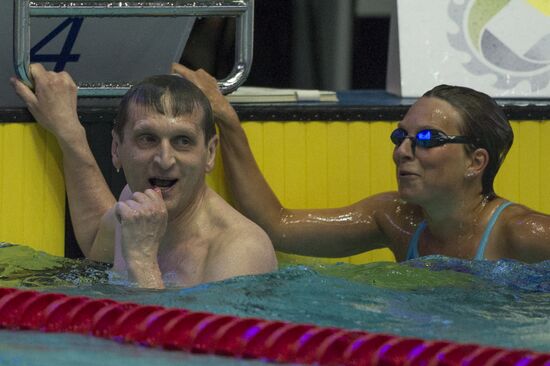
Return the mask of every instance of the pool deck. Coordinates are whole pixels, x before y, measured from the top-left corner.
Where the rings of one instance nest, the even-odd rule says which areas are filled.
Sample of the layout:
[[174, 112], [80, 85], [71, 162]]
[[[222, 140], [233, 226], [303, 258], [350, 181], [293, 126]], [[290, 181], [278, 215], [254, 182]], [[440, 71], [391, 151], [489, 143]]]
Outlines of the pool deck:
[[[372, 90], [354, 90], [337, 92], [339, 102], [311, 102], [289, 103], [259, 103], [249, 104], [239, 103], [234, 105], [241, 119], [245, 121], [382, 121], [395, 121], [401, 119], [416, 98], [403, 98], [390, 94], [383, 90]], [[550, 98], [547, 99], [497, 99], [498, 103], [502, 105], [509, 119], [514, 120], [550, 120]], [[116, 112], [115, 103], [102, 103], [106, 106], [88, 106], [94, 104], [86, 102], [87, 106], [79, 108], [79, 114], [83, 122], [90, 123], [112, 121]], [[25, 108], [20, 107], [8, 108], [0, 108], [0, 122], [32, 122], [33, 118]]]

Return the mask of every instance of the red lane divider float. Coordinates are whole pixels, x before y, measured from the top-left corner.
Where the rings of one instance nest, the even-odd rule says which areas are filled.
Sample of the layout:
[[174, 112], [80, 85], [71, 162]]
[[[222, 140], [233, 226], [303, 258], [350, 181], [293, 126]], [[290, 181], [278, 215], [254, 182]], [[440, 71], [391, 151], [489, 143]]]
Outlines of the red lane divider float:
[[0, 328], [38, 330], [48, 332], [73, 332], [148, 346], [244, 358], [255, 358], [275, 362], [284, 362], [326, 365], [373, 365], [386, 366], [399, 365], [448, 366], [457, 365], [480, 366], [550, 366], [550, 354], [537, 353], [526, 350], [513, 350], [469, 344], [460, 344], [444, 341], [433, 341], [357, 331], [251, 318], [244, 318], [209, 313], [117, 302], [109, 299], [97, 299], [0, 287]]

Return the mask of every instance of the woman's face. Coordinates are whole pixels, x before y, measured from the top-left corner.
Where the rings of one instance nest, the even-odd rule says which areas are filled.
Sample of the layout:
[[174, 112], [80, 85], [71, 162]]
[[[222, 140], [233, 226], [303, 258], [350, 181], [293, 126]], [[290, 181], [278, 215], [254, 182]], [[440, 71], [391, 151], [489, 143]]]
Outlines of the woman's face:
[[[401, 144], [395, 147], [393, 154], [393, 158], [396, 165], [398, 188], [401, 198], [411, 203], [423, 205], [432, 202], [443, 202], [448, 201], [449, 195], [455, 195], [463, 190], [464, 180], [467, 168], [470, 162], [470, 158], [462, 144], [449, 143], [444, 145], [430, 148], [415, 146], [410, 138], [406, 138]], [[409, 137], [415, 137], [418, 132], [427, 129], [433, 129], [441, 131], [448, 135], [462, 135], [460, 127], [462, 120], [457, 111], [446, 101], [432, 97], [423, 97], [413, 105], [400, 123], [398, 127], [404, 129]]]

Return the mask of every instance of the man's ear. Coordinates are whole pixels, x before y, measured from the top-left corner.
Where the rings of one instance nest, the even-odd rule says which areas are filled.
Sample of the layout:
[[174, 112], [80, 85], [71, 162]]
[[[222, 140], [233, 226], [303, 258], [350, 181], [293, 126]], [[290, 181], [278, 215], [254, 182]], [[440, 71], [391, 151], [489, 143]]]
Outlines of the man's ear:
[[489, 154], [487, 150], [482, 148], [478, 148], [473, 152], [471, 154], [471, 159], [469, 165], [466, 170], [465, 176], [468, 178], [472, 177], [481, 176], [483, 173], [489, 162]]
[[219, 138], [218, 135], [214, 135], [208, 142], [207, 147], [207, 151], [206, 170], [205, 168], [206, 173], [210, 173], [214, 168], [216, 155], [217, 147], [219, 142]]
[[112, 143], [111, 147], [112, 163], [114, 167], [118, 170], [122, 168], [122, 163], [121, 165], [119, 151], [121, 143], [120, 139], [117, 133], [113, 130], [112, 133]]

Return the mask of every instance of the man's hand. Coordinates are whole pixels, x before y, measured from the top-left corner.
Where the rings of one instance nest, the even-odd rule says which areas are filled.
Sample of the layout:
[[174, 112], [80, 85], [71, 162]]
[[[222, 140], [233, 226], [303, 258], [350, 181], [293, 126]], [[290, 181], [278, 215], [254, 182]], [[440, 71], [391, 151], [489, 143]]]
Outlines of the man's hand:
[[59, 73], [48, 71], [41, 64], [31, 64], [30, 71], [34, 84], [35, 90], [33, 91], [14, 76], [10, 79], [15, 91], [24, 102], [39, 124], [51, 132], [59, 139], [70, 138], [76, 128], [81, 128], [78, 118], [77, 111], [77, 87], [70, 75], [64, 71]]
[[156, 260], [161, 239], [165, 233], [167, 222], [167, 210], [161, 194], [159, 191], [148, 189], [143, 192], [134, 192], [129, 200], [118, 202], [115, 209], [115, 215], [121, 224], [122, 232], [122, 248], [125, 259], [144, 258], [148, 258]]
[[212, 107], [215, 122], [223, 129], [239, 126], [240, 122], [237, 114], [231, 105], [219, 90], [217, 80], [205, 71], [201, 69], [194, 71], [180, 64], [174, 63], [172, 65], [172, 72], [179, 74], [195, 84], [208, 98]]
[[167, 225], [167, 210], [159, 190], [148, 189], [143, 192], [134, 192], [129, 200], [118, 202], [115, 207], [115, 214], [121, 225], [121, 243], [123, 256], [128, 268], [130, 280], [136, 282], [142, 287], [154, 287], [159, 288], [163, 287], [161, 275], [157, 259], [158, 251], [161, 240], [165, 233]]

